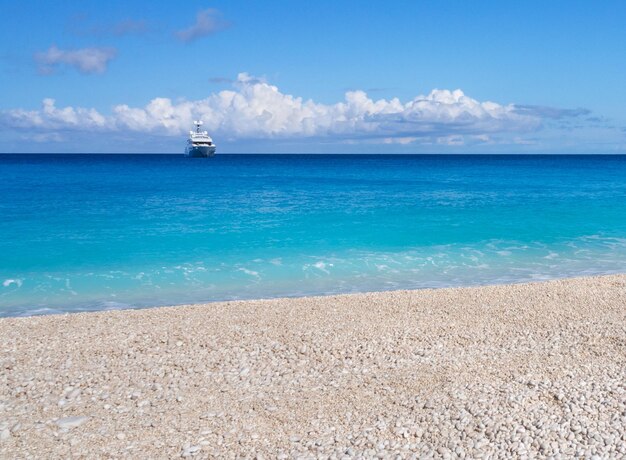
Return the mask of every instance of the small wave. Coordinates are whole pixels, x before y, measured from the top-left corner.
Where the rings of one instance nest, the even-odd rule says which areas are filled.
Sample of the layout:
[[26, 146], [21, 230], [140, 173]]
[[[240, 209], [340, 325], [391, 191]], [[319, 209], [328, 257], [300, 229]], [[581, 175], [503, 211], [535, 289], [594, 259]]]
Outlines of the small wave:
[[52, 308], [38, 308], [40, 309], [25, 310], [14, 315], [20, 317], [39, 316], [55, 314], [60, 314], [65, 313], [61, 310]]
[[98, 309], [106, 310], [110, 311], [111, 310], [120, 310], [133, 308], [133, 305], [119, 302], [111, 301], [103, 301], [99, 307]]
[[260, 278], [260, 276], [258, 272], [251, 270], [248, 269], [244, 267], [245, 268], [239, 268], [238, 271], [240, 271], [248, 275], [253, 276], [257, 278]]
[[331, 267], [334, 265], [331, 263], [327, 264], [323, 262], [320, 261], [313, 264], [314, 267], [327, 273], [329, 273], [329, 270], [328, 272], [327, 267]]
[[18, 289], [19, 288], [22, 286], [23, 282], [23, 280], [21, 279], [7, 279], [1, 284], [5, 287], [9, 287], [12, 285], [16, 285]]
[[311, 268], [314, 268], [324, 273], [329, 274], [330, 274], [328, 268], [334, 266], [334, 264], [330, 263], [326, 263], [322, 261], [319, 261], [313, 264], [306, 264], [302, 266], [302, 270], [307, 270]]

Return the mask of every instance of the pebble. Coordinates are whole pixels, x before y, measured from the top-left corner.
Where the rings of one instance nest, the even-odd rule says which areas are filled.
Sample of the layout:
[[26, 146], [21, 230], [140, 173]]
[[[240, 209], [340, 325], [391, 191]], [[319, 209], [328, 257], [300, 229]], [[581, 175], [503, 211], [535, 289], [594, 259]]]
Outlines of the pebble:
[[201, 446], [197, 445], [193, 445], [183, 449], [181, 456], [184, 457], [189, 457], [194, 455], [200, 451], [201, 450]]
[[87, 416], [72, 416], [59, 419], [55, 422], [58, 427], [62, 429], [69, 430], [80, 426], [86, 422], [91, 418]]

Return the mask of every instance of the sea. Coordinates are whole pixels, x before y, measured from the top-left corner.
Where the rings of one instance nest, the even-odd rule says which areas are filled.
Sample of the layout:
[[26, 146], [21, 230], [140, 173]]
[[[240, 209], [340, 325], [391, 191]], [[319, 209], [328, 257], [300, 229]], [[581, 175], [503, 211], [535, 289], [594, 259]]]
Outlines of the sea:
[[67, 312], [106, 310], [231, 300], [525, 282], [570, 277], [626, 272], [626, 155], [218, 155], [209, 159], [191, 159], [178, 155], [120, 155], [0, 154], [0, 316], [23, 316]]

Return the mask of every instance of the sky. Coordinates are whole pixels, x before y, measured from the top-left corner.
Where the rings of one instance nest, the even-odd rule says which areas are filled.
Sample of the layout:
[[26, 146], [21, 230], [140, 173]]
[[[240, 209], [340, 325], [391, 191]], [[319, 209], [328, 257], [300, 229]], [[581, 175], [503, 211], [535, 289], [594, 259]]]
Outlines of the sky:
[[182, 153], [193, 120], [201, 119], [222, 153], [626, 153], [626, 2], [620, 1], [384, 1], [202, 1], [166, 2], [144, 1], [30, 1], [0, 0], [0, 153], [68, 152], [73, 153]]

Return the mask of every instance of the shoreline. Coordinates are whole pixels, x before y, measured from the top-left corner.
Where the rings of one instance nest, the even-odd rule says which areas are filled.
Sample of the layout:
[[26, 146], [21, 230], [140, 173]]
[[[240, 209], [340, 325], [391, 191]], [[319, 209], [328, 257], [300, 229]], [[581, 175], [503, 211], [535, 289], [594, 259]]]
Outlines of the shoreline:
[[[283, 295], [264, 297], [246, 297], [234, 299], [224, 299], [166, 304], [142, 305], [135, 306], [131, 304], [122, 307], [102, 309], [84, 307], [73, 310], [61, 310], [56, 307], [43, 307], [34, 314], [22, 314], [0, 315], [0, 319], [45, 317], [49, 316], [102, 313], [120, 311], [136, 311], [168, 308], [195, 307], [202, 307], [214, 304], [228, 304], [246, 302], [282, 301], [304, 299], [323, 299], [329, 297], [337, 297], [359, 295], [382, 294], [398, 292], [438, 291], [444, 289], [469, 289], [502, 286], [530, 285], [546, 283], [557, 281], [593, 278], [600, 278], [608, 276], [626, 276], [626, 272], [619, 270], [581, 275], [565, 275], [561, 277], [549, 277], [533, 280], [524, 279], [517, 281], [488, 282], [473, 284], [432, 286], [426, 287], [391, 288], [387, 290], [380, 290], [344, 292], [334, 292], [305, 294]], [[51, 310], [44, 313], [40, 310]]]
[[322, 296], [215, 302], [204, 304], [0, 318], [0, 457], [82, 456], [185, 457], [209, 458], [262, 455], [287, 457], [400, 455], [478, 457], [482, 455], [626, 455], [626, 275], [608, 275], [505, 285], [389, 291]]

